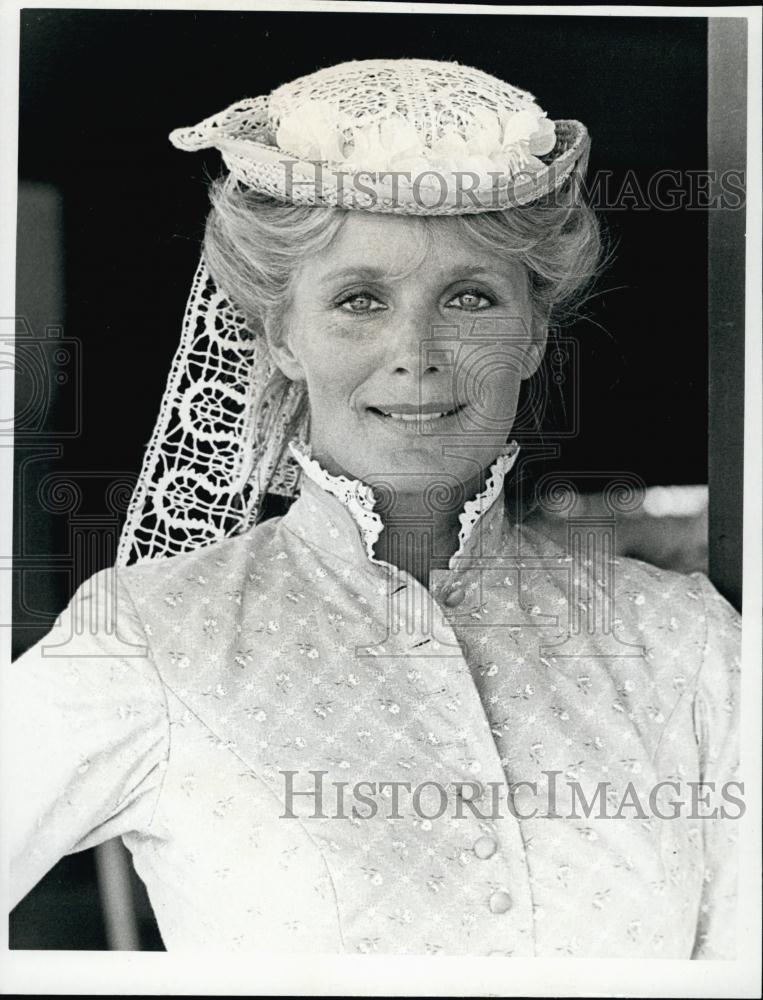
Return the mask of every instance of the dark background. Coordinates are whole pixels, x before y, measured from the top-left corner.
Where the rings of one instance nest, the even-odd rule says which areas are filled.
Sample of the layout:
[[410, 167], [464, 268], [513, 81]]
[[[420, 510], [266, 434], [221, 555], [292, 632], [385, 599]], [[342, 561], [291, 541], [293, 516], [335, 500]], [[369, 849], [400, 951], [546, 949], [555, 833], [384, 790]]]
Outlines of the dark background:
[[[64, 337], [75, 342], [76, 369], [56, 391], [32, 435], [17, 441], [17, 558], [15, 647], [17, 654], [42, 635], [81, 579], [114, 560], [107, 545], [84, 563], [70, 564], [72, 517], [39, 493], [52, 474], [75, 480], [83, 493], [75, 515], [97, 521], [106, 514], [103, 482], [136, 476], [154, 423], [199, 251], [207, 205], [206, 180], [220, 170], [216, 151], [190, 155], [173, 149], [166, 136], [173, 128], [194, 123], [243, 97], [265, 93], [284, 81], [349, 58], [412, 57], [451, 59], [477, 67], [532, 92], [551, 118], [578, 118], [593, 136], [589, 173], [611, 170], [614, 193], [631, 170], [643, 186], [655, 171], [707, 169], [707, 20], [699, 18], [653, 18], [443, 15], [422, 11], [412, 14], [31, 10], [22, 13], [20, 85], [18, 316], [27, 318], [30, 342], [43, 337], [45, 325], [61, 324]], [[558, 465], [575, 473], [628, 470], [650, 485], [707, 483], [707, 212], [635, 209], [602, 212], [616, 254], [580, 321], [565, 332], [577, 340], [582, 376], [576, 432], [565, 439]], [[11, 922], [11, 947], [103, 948], [90, 854], [66, 858], [17, 908]], [[32, 195], [50, 187], [60, 196], [60, 227], [53, 245], [37, 224]], [[60, 434], [75, 398], [82, 405], [70, 435]], [[41, 304], [50, 282], [60, 291], [49, 314]], [[157, 948], [158, 940], [146, 915], [143, 945]], [[16, 398], [25, 399], [24, 372]]]

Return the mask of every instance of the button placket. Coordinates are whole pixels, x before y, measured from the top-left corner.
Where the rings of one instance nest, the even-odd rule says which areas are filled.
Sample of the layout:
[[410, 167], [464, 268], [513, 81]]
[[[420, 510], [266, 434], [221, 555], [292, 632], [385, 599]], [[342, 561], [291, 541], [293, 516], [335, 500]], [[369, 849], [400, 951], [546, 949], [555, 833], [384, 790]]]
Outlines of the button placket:
[[[426, 668], [433, 672], [440, 657], [458, 658], [463, 670], [454, 662], [449, 670], [452, 698], [463, 709], [458, 718], [466, 731], [477, 733], [483, 728], [485, 735], [469, 751], [481, 761], [480, 781], [488, 780], [490, 786], [500, 783], [504, 790], [492, 804], [500, 811], [487, 822], [479, 822], [464, 840], [456, 857], [467, 885], [475, 892], [474, 904], [492, 928], [485, 941], [486, 947], [505, 949], [504, 937], [509, 930], [513, 935], [508, 954], [532, 955], [534, 951], [532, 904], [524, 846], [519, 824], [506, 808], [504, 796], [508, 791], [496, 744], [489, 731], [489, 719], [479, 690], [468, 668], [468, 651], [453, 620], [453, 608], [465, 603], [470, 593], [467, 576], [462, 573], [433, 571], [427, 588], [404, 572], [396, 574], [391, 590], [398, 590], [393, 600], [405, 599], [406, 590], [414, 590], [430, 599], [430, 627], [417, 635], [398, 636], [405, 642], [406, 652], [432, 657]], [[447, 708], [436, 700], [429, 700], [423, 721], [436, 732], [438, 717], [446, 724], [440, 734], [440, 753], [444, 752], [452, 737], [453, 718]], [[450, 594], [455, 606], [446, 600]], [[495, 919], [506, 914], [505, 920]]]
[[[483, 884], [483, 905], [490, 914], [496, 916], [506, 915], [506, 921], [499, 922], [501, 927], [510, 927], [513, 935], [512, 942], [504, 954], [534, 955], [534, 925], [532, 909], [532, 895], [521, 827], [509, 809], [505, 798], [492, 803], [493, 810], [498, 809], [498, 814], [480, 825], [481, 829], [472, 844], [472, 854], [477, 860], [477, 871], [484, 871], [489, 880]], [[505, 771], [501, 765], [502, 784], [506, 797], [508, 793]], [[478, 688], [475, 683], [472, 689], [484, 711], [484, 706]]]

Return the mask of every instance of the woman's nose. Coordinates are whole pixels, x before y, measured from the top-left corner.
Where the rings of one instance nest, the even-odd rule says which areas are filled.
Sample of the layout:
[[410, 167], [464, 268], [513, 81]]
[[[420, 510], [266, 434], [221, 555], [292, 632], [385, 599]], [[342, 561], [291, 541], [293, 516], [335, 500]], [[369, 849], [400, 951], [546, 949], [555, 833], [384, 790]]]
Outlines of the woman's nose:
[[389, 365], [394, 374], [420, 376], [439, 372], [442, 366], [438, 362], [437, 352], [432, 349], [435, 345], [437, 318], [422, 310], [403, 317], [398, 314], [390, 340]]

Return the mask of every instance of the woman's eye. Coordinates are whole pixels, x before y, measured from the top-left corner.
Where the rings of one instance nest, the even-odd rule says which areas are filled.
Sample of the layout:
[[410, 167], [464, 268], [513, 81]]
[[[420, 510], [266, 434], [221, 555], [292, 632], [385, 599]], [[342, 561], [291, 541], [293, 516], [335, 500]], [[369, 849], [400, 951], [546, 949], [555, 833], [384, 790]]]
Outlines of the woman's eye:
[[367, 313], [386, 308], [381, 302], [369, 293], [356, 293], [348, 297], [339, 303], [340, 307], [346, 311], [357, 313]]
[[476, 290], [466, 290], [459, 293], [455, 296], [447, 303], [447, 307], [457, 308], [469, 311], [484, 309], [493, 304], [492, 300], [482, 293]]

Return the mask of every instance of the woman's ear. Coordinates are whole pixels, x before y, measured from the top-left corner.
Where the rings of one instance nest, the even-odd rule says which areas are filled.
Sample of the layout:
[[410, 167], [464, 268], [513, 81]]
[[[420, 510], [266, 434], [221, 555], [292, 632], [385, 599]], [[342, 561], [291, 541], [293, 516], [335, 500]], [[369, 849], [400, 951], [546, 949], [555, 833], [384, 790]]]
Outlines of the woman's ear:
[[533, 376], [542, 362], [546, 348], [548, 336], [548, 317], [534, 313], [531, 325], [531, 339], [523, 358], [521, 378], [524, 380]]
[[305, 381], [305, 376], [302, 367], [292, 348], [290, 332], [281, 322], [265, 322], [264, 329], [269, 351], [275, 363], [285, 376], [294, 382]]

